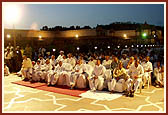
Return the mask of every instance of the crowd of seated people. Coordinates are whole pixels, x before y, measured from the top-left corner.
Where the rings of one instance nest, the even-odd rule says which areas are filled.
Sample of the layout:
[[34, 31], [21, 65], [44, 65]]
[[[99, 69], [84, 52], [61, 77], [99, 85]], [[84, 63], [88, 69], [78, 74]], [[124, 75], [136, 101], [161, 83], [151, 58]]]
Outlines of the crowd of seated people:
[[127, 96], [133, 97], [138, 88], [142, 86], [142, 90], [146, 86], [148, 82], [151, 83], [152, 76], [154, 76], [156, 85], [159, 87], [164, 87], [164, 65], [160, 66], [160, 61], [157, 62], [157, 66], [154, 67], [150, 60], [149, 54], [145, 56], [143, 55], [136, 55], [138, 54], [131, 55], [123, 54], [120, 56], [115, 54], [107, 55], [102, 54], [98, 55], [95, 53], [91, 54], [76, 54], [72, 55], [72, 53], [68, 53], [67, 56], [64, 53], [64, 51], [60, 51], [60, 54], [56, 59], [55, 55], [52, 55], [50, 60], [49, 58], [45, 59], [41, 56], [39, 58], [36, 62], [32, 60], [25, 55], [23, 57], [22, 67], [21, 68], [20, 73], [24, 79], [24, 81], [37, 82], [45, 82], [48, 86], [52, 86], [57, 87], [57, 85], [67, 85], [70, 89], [83, 88], [90, 88], [91, 91], [102, 90], [107, 90], [111, 93], [120, 92], [125, 92], [124, 94]]

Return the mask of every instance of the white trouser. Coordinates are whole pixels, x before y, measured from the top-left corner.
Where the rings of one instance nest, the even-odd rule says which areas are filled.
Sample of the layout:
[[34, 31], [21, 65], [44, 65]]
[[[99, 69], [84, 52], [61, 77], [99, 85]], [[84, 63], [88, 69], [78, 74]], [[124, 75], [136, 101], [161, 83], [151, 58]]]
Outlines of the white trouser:
[[80, 74], [77, 79], [76, 82], [76, 87], [79, 88], [86, 88], [87, 86], [87, 81], [86, 83], [87, 80], [85, 75], [84, 74]]
[[92, 78], [90, 79], [89, 80], [89, 85], [91, 90], [102, 90], [103, 89], [104, 79], [104, 78], [100, 76], [99, 75], [97, 79]]
[[70, 73], [67, 72], [63, 72], [59, 77], [57, 83], [59, 85], [63, 85], [70, 86]]
[[25, 78], [31, 79], [30, 70], [33, 68], [24, 68], [22, 69], [21, 70], [22, 76]]
[[[111, 82], [108, 82], [108, 90], [111, 91], [113, 90], [114, 92], [115, 88], [117, 82], [121, 83], [121, 85], [126, 85], [125, 84], [125, 80], [123, 79], [119, 79], [118, 82], [114, 77]], [[123, 86], [123, 87], [124, 87], [125, 86]]]
[[147, 79], [148, 81], [151, 76], [151, 72], [145, 72], [143, 76], [142, 77], [143, 85], [144, 87], [147, 82]]
[[125, 83], [126, 89], [128, 91], [130, 91], [132, 89], [133, 81], [130, 77]]

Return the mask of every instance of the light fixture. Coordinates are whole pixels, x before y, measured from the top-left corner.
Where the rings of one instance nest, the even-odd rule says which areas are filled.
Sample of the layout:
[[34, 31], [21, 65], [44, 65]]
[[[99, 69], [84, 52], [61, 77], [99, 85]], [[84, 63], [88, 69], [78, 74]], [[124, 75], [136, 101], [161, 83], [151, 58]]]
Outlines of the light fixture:
[[120, 48], [119, 44], [117, 47], [118, 48]]
[[81, 48], [77, 47], [77, 51], [78, 50]]
[[127, 38], [127, 34], [123, 34], [123, 37], [126, 38]]
[[97, 49], [97, 46], [95, 46], [94, 49]]
[[139, 45], [136, 46], [139, 47]]
[[80, 36], [77, 34], [74, 36], [77, 38]]
[[134, 47], [134, 45], [130, 46], [133, 47]]
[[127, 45], [125, 45], [125, 48], [127, 48]]
[[11, 35], [9, 34], [7, 34], [7, 38], [11, 38]]
[[106, 47], [109, 49], [110, 49], [110, 46]]
[[53, 49], [53, 52], [57, 51], [55, 50], [57, 49]]

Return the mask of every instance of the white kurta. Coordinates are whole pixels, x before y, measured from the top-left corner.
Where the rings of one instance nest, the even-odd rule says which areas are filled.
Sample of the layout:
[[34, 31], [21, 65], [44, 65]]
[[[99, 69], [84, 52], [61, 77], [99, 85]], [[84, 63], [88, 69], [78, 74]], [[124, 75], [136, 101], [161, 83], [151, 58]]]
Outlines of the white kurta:
[[92, 66], [94, 68], [96, 64], [94, 60], [93, 61], [89, 61], [88, 64]]
[[47, 81], [47, 76], [48, 74], [52, 74], [53, 73], [52, 66], [50, 63], [48, 64], [46, 64], [42, 65], [42, 73], [41, 78], [43, 81], [44, 79], [46, 83]]
[[75, 59], [71, 57], [72, 58], [67, 58], [66, 61], [66, 63], [68, 63], [72, 65], [73, 68], [76, 64], [76, 60]]
[[65, 55], [60, 56], [62, 55], [59, 55], [56, 60], [57, 64], [58, 62], [63, 60], [63, 56]]
[[148, 61], [147, 63], [143, 62], [142, 65], [142, 66], [144, 69], [144, 71], [148, 70], [152, 70], [149, 72], [144, 72], [143, 81], [143, 85], [145, 85], [148, 78], [149, 79], [151, 76], [151, 72], [153, 72], [153, 68], [152, 63]]
[[[136, 91], [140, 84], [141, 81], [142, 83], [142, 78], [144, 74], [144, 70], [142, 66], [141, 67], [140, 63], [136, 69], [135, 65], [130, 67], [129, 70], [130, 76], [133, 80], [134, 84], [134, 90]], [[137, 78], [134, 77], [137, 76]]]
[[22, 65], [21, 72], [23, 77], [26, 78], [30, 79], [31, 76], [28, 74], [32, 73], [32, 66], [33, 68], [32, 63], [30, 58], [26, 58], [28, 59], [24, 59], [22, 63]]
[[42, 66], [43, 65], [39, 64], [36, 63], [34, 67], [34, 74], [32, 76], [32, 80], [38, 82], [36, 81], [40, 81], [42, 74]]
[[[103, 89], [104, 79], [104, 74], [106, 70], [106, 68], [102, 65], [98, 65], [100, 66], [96, 65], [93, 70], [93, 72], [91, 78], [89, 80], [89, 85], [91, 90], [98, 90], [96, 89], [101, 90]], [[99, 78], [96, 79], [93, 77], [97, 76]]]
[[111, 67], [111, 65], [112, 61], [110, 60], [103, 60], [103, 61], [102, 65], [105, 66], [106, 69], [110, 69]]
[[115, 80], [118, 79], [116, 78], [121, 76], [124, 75], [122, 76], [126, 75], [126, 70], [124, 68], [118, 69], [120, 68], [115, 68], [113, 72], [113, 77], [114, 77], [111, 82], [108, 83], [108, 90], [111, 91], [113, 90], [114, 92], [115, 87], [117, 82], [120, 83], [121, 83], [122, 87], [121, 91], [122, 90], [126, 89], [125, 88], [125, 80], [121, 78], [122, 79], [117, 80], [119, 81]]
[[160, 84], [164, 85], [164, 75], [161, 71], [160, 73], [161, 69], [161, 67], [158, 68], [157, 66], [155, 69], [154, 67], [154, 75], [156, 78], [156, 83], [160, 83]]
[[60, 73], [62, 73], [59, 77], [57, 83], [59, 85], [63, 85], [70, 86], [70, 77], [72, 69], [73, 69], [71, 64], [67, 63], [63, 63], [62, 65], [64, 69], [65, 70]]

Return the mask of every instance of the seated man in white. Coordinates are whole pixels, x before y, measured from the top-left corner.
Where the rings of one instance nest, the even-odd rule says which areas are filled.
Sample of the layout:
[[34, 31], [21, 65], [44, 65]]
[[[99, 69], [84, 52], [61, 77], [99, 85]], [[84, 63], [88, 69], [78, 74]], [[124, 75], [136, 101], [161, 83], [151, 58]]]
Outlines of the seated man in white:
[[47, 82], [47, 75], [51, 73], [52, 74], [53, 73], [52, 68], [52, 64], [51, 66], [50, 61], [47, 57], [46, 62], [42, 67], [42, 73], [41, 78], [42, 82]]
[[141, 81], [142, 83], [142, 78], [144, 74], [144, 70], [142, 66], [139, 64], [139, 60], [136, 60], [133, 67], [132, 65], [129, 69], [129, 73], [130, 77], [133, 81], [134, 88], [132, 91], [132, 85], [131, 88], [127, 88], [127, 91], [130, 93], [128, 94], [131, 98], [132, 97], [134, 96], [134, 92], [137, 90], [140, 85]]
[[126, 77], [127, 77], [125, 67], [124, 69], [122, 63], [120, 60], [118, 67], [115, 68], [113, 72], [113, 77], [112, 81], [108, 83], [108, 88], [111, 93], [113, 93], [115, 89], [116, 85], [116, 83], [121, 83], [122, 87], [121, 91], [122, 90], [123, 91], [125, 87], [125, 83]]
[[7, 76], [10, 74], [9, 68], [8, 68], [6, 64], [4, 64], [4, 75]]
[[76, 84], [77, 77], [82, 73], [83, 73], [83, 71], [82, 66], [83, 68], [82, 60], [77, 60], [76, 66], [74, 68], [71, 74], [70, 82], [71, 86], [71, 89], [73, 89]]
[[106, 69], [104, 79], [105, 77], [104, 84], [104, 89], [105, 87], [107, 90], [108, 85], [107, 87], [108, 81], [109, 83], [112, 77], [111, 72], [111, 66], [112, 60], [110, 60], [110, 56], [105, 56], [105, 60], [103, 60], [102, 64]]
[[102, 90], [103, 89], [104, 81], [104, 74], [106, 70], [106, 68], [102, 65], [101, 64], [100, 60], [97, 60], [96, 65], [93, 70], [93, 72], [91, 78], [89, 78], [89, 84], [91, 91]]
[[122, 59], [119, 61], [122, 61], [124, 69], [125, 67], [126, 69], [127, 64], [128, 66], [129, 59], [128, 59], [126, 54], [122, 54]]
[[63, 72], [65, 69], [63, 66], [62, 60], [61, 62], [60, 60], [58, 64], [53, 71], [53, 73], [49, 74], [48, 73], [47, 80], [47, 85], [56, 85], [59, 77], [62, 76], [63, 76]]
[[37, 60], [37, 61], [33, 68], [32, 81], [33, 82], [39, 82], [41, 78], [42, 74], [42, 65], [40, 64], [40, 60]]
[[109, 56], [105, 56], [105, 60], [103, 60], [102, 65], [105, 66], [106, 69], [110, 69], [111, 67], [111, 63], [113, 62], [109, 59], [110, 57]]
[[53, 55], [52, 54], [50, 61], [51, 66], [52, 64], [52, 68], [54, 68], [56, 64], [55, 56]]
[[93, 57], [92, 56], [88, 63], [90, 65], [94, 68], [96, 64], [96, 59], [95, 61]]
[[29, 75], [28, 77], [28, 73], [32, 72], [32, 66], [33, 68], [32, 63], [32, 62], [30, 58], [26, 58], [28, 57], [24, 55], [23, 58], [22, 66], [21, 70], [22, 76], [25, 78], [22, 80], [27, 81], [31, 79]]
[[164, 85], [164, 66], [161, 67], [160, 64], [160, 62], [157, 62], [157, 67], [154, 68], [154, 75], [156, 78], [155, 83], [156, 81], [156, 87], [163, 87]]
[[93, 69], [94, 68], [90, 65], [86, 64], [82, 64], [82, 60], [78, 60], [79, 62], [77, 63], [79, 63], [77, 68], [77, 70], [75, 66], [75, 72], [76, 70], [75, 74], [71, 74], [74, 75], [73, 79], [73, 83], [71, 84], [73, 84], [71, 88], [72, 89], [75, 85], [75, 88], [81, 88], [79, 89], [86, 88], [88, 85], [88, 77], [91, 76]]
[[61, 75], [59, 75], [59, 77], [57, 81], [57, 85], [65, 85], [69, 87], [70, 87], [70, 78], [72, 70], [73, 69], [71, 64], [69, 63], [63, 63], [62, 65], [64, 69], [63, 70], [61, 73]]
[[61, 54], [57, 57], [56, 62], [59, 63], [59, 61], [62, 61], [64, 55], [64, 51], [61, 50], [60, 53]]
[[143, 66], [144, 70], [143, 83], [143, 87], [142, 87], [143, 89], [145, 85], [147, 81], [147, 80], [151, 81], [151, 72], [153, 72], [153, 68], [152, 64], [149, 60], [151, 59], [149, 58], [151, 57], [147, 56], [145, 62], [144, 61], [141, 65]]
[[41, 56], [39, 56], [40, 64], [43, 65], [44, 65], [46, 60]]
[[66, 58], [66, 63], [67, 63], [71, 64], [72, 68], [74, 68], [76, 64], [76, 60], [73, 58], [71, 53], [69, 53], [68, 56], [67, 60]]

